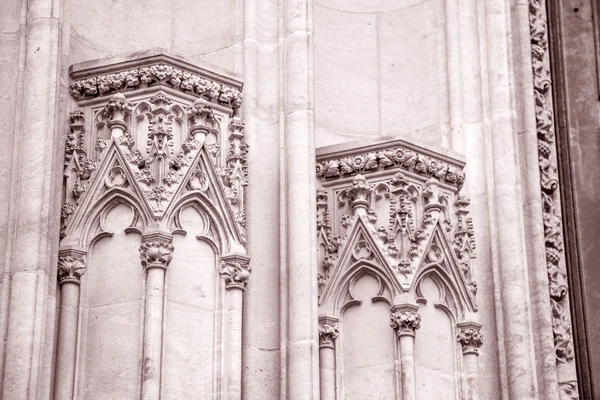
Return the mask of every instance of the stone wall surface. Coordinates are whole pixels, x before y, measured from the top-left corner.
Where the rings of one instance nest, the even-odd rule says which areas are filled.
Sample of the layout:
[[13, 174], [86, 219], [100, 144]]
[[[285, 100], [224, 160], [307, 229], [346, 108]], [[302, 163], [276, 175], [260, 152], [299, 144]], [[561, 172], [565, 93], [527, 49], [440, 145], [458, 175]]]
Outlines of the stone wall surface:
[[[321, 0], [133, 1], [5, 0], [0, 11], [0, 120], [5, 132], [0, 141], [0, 261], [0, 399], [67, 399], [118, 398], [337, 399], [390, 398], [405, 399], [559, 399], [537, 152], [540, 121], [535, 109], [531, 14], [536, 1], [504, 0]], [[326, 226], [339, 234], [340, 263], [320, 241]], [[325, 226], [324, 201], [333, 218]], [[192, 85], [183, 74], [196, 74]]]

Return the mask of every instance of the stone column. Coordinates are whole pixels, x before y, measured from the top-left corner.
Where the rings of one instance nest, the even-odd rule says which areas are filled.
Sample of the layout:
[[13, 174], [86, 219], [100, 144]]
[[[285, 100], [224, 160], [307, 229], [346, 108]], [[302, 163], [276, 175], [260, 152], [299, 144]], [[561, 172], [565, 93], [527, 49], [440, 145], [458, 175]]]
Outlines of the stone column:
[[162, 341], [163, 331], [164, 286], [166, 270], [172, 258], [174, 248], [172, 244], [172, 237], [169, 233], [158, 231], [144, 234], [140, 248], [141, 263], [146, 273], [146, 281], [143, 336], [142, 391], [142, 400], [158, 400], [160, 396]]
[[391, 322], [390, 325], [396, 332], [398, 340], [400, 367], [400, 385], [402, 392], [402, 400], [416, 400], [417, 396], [415, 367], [414, 344], [415, 331], [420, 327], [421, 318], [418, 312], [419, 306], [412, 304], [393, 305], [390, 318]]
[[473, 322], [463, 322], [458, 324], [458, 328], [459, 332], [456, 340], [461, 343], [463, 354], [463, 375], [464, 383], [463, 385], [465, 400], [478, 400], [478, 360], [479, 348], [483, 343], [483, 336], [480, 332], [481, 328], [481, 324]]
[[320, 374], [320, 400], [336, 400], [336, 364], [335, 341], [339, 334], [338, 319], [331, 317], [319, 317], [319, 352]]
[[319, 397], [318, 378], [318, 340], [317, 336], [318, 310], [317, 306], [318, 292], [317, 280], [316, 223], [315, 217], [316, 201], [314, 194], [316, 190], [315, 164], [316, 162], [314, 128], [311, 26], [311, 0], [285, 0], [284, 26], [285, 30], [285, 143], [284, 147], [286, 175], [285, 184], [285, 199], [281, 204], [286, 216], [286, 224], [287, 294], [287, 367], [286, 375], [287, 389], [287, 398], [291, 400], [301, 399], [306, 400], [315, 399]]
[[[9, 214], [7, 219], [0, 220], [1, 250], [7, 249], [0, 257], [4, 272], [10, 271], [10, 279], [6, 274], [2, 279], [2, 290], [0, 310], [0, 329], [7, 332], [0, 332], [4, 356], [3, 377], [0, 381], [0, 399], [27, 399], [49, 396], [50, 373], [42, 371], [48, 367], [54, 339], [55, 305], [55, 268], [58, 250], [60, 214], [61, 160], [62, 132], [59, 120], [61, 77], [66, 69], [61, 64], [62, 47], [69, 32], [63, 34], [60, 17], [63, 1], [36, 0], [25, 2], [3, 2], [0, 21], [2, 46], [0, 52], [5, 54], [6, 34], [14, 32], [14, 27], [22, 27], [16, 38], [20, 50], [8, 53], [16, 57], [12, 65], [3, 63], [3, 74], [14, 77], [16, 90], [9, 86], [2, 95], [15, 104], [13, 116], [7, 121], [2, 118], [3, 134], [0, 144], [9, 146], [0, 153], [1, 162], [3, 172], [13, 184], [8, 186], [2, 185], [2, 192], [10, 190], [9, 196], [0, 196]], [[3, 24], [15, 14], [19, 15], [14, 23]], [[11, 74], [13, 66], [19, 69], [18, 75]], [[6, 159], [4, 150], [9, 151]]]
[[58, 282], [61, 289], [58, 341], [56, 355], [56, 370], [54, 400], [69, 400], [73, 398], [74, 380], [76, 365], [77, 341], [80, 292], [80, 280], [86, 269], [85, 261], [86, 251], [78, 249], [64, 249], [59, 252], [58, 267]]
[[513, 56], [512, 27], [510, 16], [510, 2], [506, 0], [492, 0], [484, 2], [487, 52], [487, 82], [489, 89], [489, 118], [490, 124], [489, 143], [491, 164], [489, 168], [492, 187], [491, 222], [494, 237], [495, 257], [498, 263], [497, 286], [495, 290], [501, 294], [497, 313], [501, 318], [498, 339], [504, 349], [505, 361], [508, 395], [509, 399], [540, 399], [538, 374], [534, 342], [537, 335], [532, 331], [533, 317], [532, 310], [539, 311], [537, 301], [532, 308], [531, 294], [536, 288], [529, 285], [530, 281], [526, 242], [538, 239], [528, 235], [525, 230], [524, 221], [529, 217], [523, 213], [524, 208], [521, 171], [523, 160], [519, 159], [518, 128], [516, 114]]
[[224, 340], [225, 346], [224, 354], [225, 372], [225, 383], [224, 398], [228, 400], [237, 399], [241, 399], [242, 347], [242, 319], [243, 293], [246, 289], [251, 270], [249, 263], [249, 257], [239, 254], [229, 254], [221, 257], [222, 263], [220, 274], [225, 282], [226, 293], [225, 296], [225, 314], [223, 319], [225, 336]]

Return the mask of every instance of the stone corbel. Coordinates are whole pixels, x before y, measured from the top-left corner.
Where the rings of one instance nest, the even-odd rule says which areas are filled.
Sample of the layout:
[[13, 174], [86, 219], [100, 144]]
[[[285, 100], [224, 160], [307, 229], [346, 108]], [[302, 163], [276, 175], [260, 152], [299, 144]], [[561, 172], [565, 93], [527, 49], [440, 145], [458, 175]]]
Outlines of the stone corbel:
[[320, 376], [320, 395], [321, 400], [335, 400], [336, 396], [336, 363], [335, 342], [339, 334], [339, 326], [338, 319], [333, 317], [323, 316], [319, 318], [319, 354]]
[[391, 307], [390, 324], [395, 331], [399, 344], [399, 355], [401, 372], [400, 375], [400, 386], [404, 395], [403, 400], [416, 400], [416, 379], [415, 370], [414, 341], [416, 330], [420, 328], [421, 317], [418, 312], [419, 306], [415, 304], [405, 303], [406, 304], [395, 305]]
[[60, 302], [59, 329], [57, 348], [57, 359], [55, 385], [55, 399], [69, 399], [73, 398], [74, 378], [76, 366], [77, 337], [79, 318], [80, 290], [80, 282], [86, 268], [86, 251], [78, 248], [64, 248], [59, 250], [58, 267], [57, 266], [58, 282], [61, 291]]
[[141, 263], [146, 273], [146, 278], [144, 326], [142, 392], [142, 400], [158, 400], [160, 396], [162, 344], [163, 331], [164, 295], [165, 277], [166, 271], [172, 259], [174, 248], [172, 244], [172, 234], [158, 229], [144, 234], [141, 245], [139, 249], [140, 253]]

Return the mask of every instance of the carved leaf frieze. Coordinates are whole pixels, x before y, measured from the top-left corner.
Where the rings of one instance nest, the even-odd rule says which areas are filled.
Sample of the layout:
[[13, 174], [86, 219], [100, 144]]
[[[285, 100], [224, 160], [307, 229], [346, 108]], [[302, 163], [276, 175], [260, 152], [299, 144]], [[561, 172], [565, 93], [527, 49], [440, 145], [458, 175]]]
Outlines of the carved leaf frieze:
[[158, 84], [163, 84], [173, 88], [229, 107], [234, 110], [236, 116], [241, 104], [241, 91], [235, 88], [164, 63], [158, 63], [153, 65], [125, 70], [120, 72], [95, 76], [71, 82], [70, 89], [72, 96], [78, 100], [92, 98], [118, 92], [137, 89]]
[[380, 151], [354, 155], [350, 157], [345, 157], [318, 162], [316, 168], [317, 178], [331, 179], [368, 172], [373, 172], [377, 170], [399, 167], [405, 170], [429, 177], [433, 177], [445, 183], [455, 186], [460, 189], [464, 183], [465, 176], [464, 171], [460, 168], [426, 155], [418, 153], [417, 151], [398, 146], [393, 148]]

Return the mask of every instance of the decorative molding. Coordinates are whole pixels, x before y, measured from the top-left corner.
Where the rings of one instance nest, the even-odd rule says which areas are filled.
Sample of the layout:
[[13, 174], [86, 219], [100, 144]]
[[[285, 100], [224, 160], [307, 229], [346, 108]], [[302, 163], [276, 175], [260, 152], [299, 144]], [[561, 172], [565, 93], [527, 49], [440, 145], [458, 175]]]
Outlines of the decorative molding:
[[483, 344], [483, 335], [481, 332], [481, 324], [470, 322], [458, 323], [458, 328], [459, 332], [457, 336], [457, 340], [462, 346], [463, 354], [479, 354], [479, 349]]
[[[534, 95], [538, 143], [539, 167], [541, 187], [543, 220], [546, 252], [546, 264], [548, 272], [550, 300], [558, 378], [562, 393], [572, 393], [566, 398], [573, 399], [578, 398], [577, 384], [574, 373], [575, 367], [571, 318], [564, 247], [559, 180], [557, 169], [557, 150], [555, 141], [553, 99], [549, 53], [547, 20], [545, 4], [542, 0], [529, 0], [530, 28]], [[567, 386], [575, 390], [566, 390]]]
[[350, 155], [337, 157], [325, 156], [317, 156], [316, 177], [327, 180], [393, 168], [398, 168], [422, 176], [435, 178], [444, 183], [455, 187], [460, 190], [464, 183], [465, 175], [462, 164], [453, 164], [439, 157], [426, 154], [415, 146], [399, 145], [398, 144], [382, 149], [374, 148], [372, 152], [357, 153]]
[[392, 312], [390, 316], [390, 325], [396, 332], [397, 337], [408, 336], [415, 337], [415, 331], [420, 328], [421, 318], [420, 314], [417, 311], [419, 306], [407, 305], [405, 306], [397, 306], [395, 307], [397, 311]]
[[165, 85], [172, 88], [230, 108], [234, 111], [234, 115], [238, 115], [242, 100], [241, 89], [228, 84], [220, 82], [199, 72], [193, 72], [187, 68], [175, 65], [168, 57], [161, 57], [162, 62], [155, 62], [141, 67], [121, 70], [117, 69], [108, 73], [98, 74], [75, 80], [69, 86], [71, 94], [75, 99], [80, 100], [94, 98], [117, 92], [133, 90], [156, 85]]
[[250, 259], [247, 256], [236, 254], [222, 256], [222, 264], [219, 273], [224, 280], [226, 289], [230, 290], [233, 289], [238, 289], [245, 290], [248, 284], [248, 280], [252, 271], [251, 267], [249, 263]]

